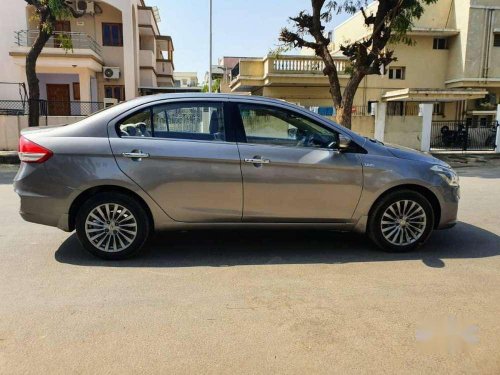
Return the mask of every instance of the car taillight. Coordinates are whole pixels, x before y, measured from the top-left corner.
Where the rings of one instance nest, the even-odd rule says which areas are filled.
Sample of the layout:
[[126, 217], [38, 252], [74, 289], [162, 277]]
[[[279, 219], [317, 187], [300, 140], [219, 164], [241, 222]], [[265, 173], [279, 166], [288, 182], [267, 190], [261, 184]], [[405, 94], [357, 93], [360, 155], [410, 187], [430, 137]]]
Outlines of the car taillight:
[[53, 152], [29, 140], [23, 136], [21, 136], [19, 142], [19, 148], [18, 152], [19, 158], [22, 162], [31, 163], [42, 163], [49, 159], [53, 154]]

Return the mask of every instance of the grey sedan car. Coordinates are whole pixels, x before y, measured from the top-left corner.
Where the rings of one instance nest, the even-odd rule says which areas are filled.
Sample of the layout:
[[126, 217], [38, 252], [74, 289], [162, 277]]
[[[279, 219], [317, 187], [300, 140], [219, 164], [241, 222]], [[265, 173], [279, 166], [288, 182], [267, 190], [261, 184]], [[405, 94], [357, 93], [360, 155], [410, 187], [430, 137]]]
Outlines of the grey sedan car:
[[191, 228], [268, 226], [292, 228], [297, 226], [355, 231], [366, 234], [377, 246], [390, 251], [408, 251], [425, 242], [433, 230], [451, 227], [455, 224], [459, 199], [458, 177], [449, 165], [431, 156], [365, 138], [321, 116], [286, 102], [264, 98], [227, 95], [178, 94], [143, 97], [107, 109], [72, 125], [23, 131], [20, 140], [19, 153], [22, 163], [13, 186], [21, 198], [21, 216], [28, 221], [57, 227], [65, 231], [75, 231], [83, 246], [92, 253], [105, 259], [121, 259], [138, 253], [154, 231]]

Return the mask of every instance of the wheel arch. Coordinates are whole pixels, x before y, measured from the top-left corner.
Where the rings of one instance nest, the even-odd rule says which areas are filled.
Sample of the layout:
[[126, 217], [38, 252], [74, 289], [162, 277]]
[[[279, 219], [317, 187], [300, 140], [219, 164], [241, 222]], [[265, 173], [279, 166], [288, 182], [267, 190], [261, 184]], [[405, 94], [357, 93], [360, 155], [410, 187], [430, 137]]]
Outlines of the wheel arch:
[[141, 196], [129, 189], [121, 186], [113, 185], [102, 185], [89, 188], [80, 193], [72, 202], [69, 211], [69, 216], [68, 220], [69, 230], [72, 231], [75, 229], [75, 223], [77, 214], [80, 208], [84, 203], [87, 200], [92, 196], [102, 193], [116, 192], [124, 194], [137, 201], [143, 208], [146, 212], [150, 221], [151, 227], [154, 228], [154, 219], [150, 208]]
[[400, 184], [392, 187], [386, 190], [375, 199], [370, 208], [368, 215], [370, 218], [377, 203], [388, 195], [394, 192], [404, 190], [409, 190], [414, 191], [421, 194], [428, 200], [431, 205], [433, 209], [434, 217], [434, 229], [437, 229], [439, 225], [441, 217], [441, 206], [439, 200], [433, 191], [421, 185], [413, 184]]

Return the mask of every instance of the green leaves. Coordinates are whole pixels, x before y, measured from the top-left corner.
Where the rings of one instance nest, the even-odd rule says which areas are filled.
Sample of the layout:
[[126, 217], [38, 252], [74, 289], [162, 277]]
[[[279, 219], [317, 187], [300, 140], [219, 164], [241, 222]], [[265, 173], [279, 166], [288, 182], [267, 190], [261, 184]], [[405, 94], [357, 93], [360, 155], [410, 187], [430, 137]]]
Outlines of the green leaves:
[[50, 9], [51, 13], [58, 19], [66, 19], [70, 18], [72, 14], [71, 13], [69, 9], [69, 7], [64, 0], [43, 0], [47, 2], [47, 4]]

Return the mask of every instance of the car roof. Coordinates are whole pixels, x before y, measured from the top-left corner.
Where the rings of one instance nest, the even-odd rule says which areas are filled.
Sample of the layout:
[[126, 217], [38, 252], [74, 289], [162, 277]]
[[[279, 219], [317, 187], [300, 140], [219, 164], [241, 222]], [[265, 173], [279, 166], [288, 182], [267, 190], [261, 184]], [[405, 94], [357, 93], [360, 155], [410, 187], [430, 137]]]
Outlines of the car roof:
[[130, 100], [130, 102], [134, 102], [135, 105], [162, 100], [177, 99], [208, 99], [231, 100], [237, 100], [265, 102], [274, 103], [286, 103], [291, 104], [284, 100], [272, 98], [261, 96], [239, 95], [235, 94], [215, 93], [167, 93], [165, 94], [155, 94], [151, 95], [143, 96]]

